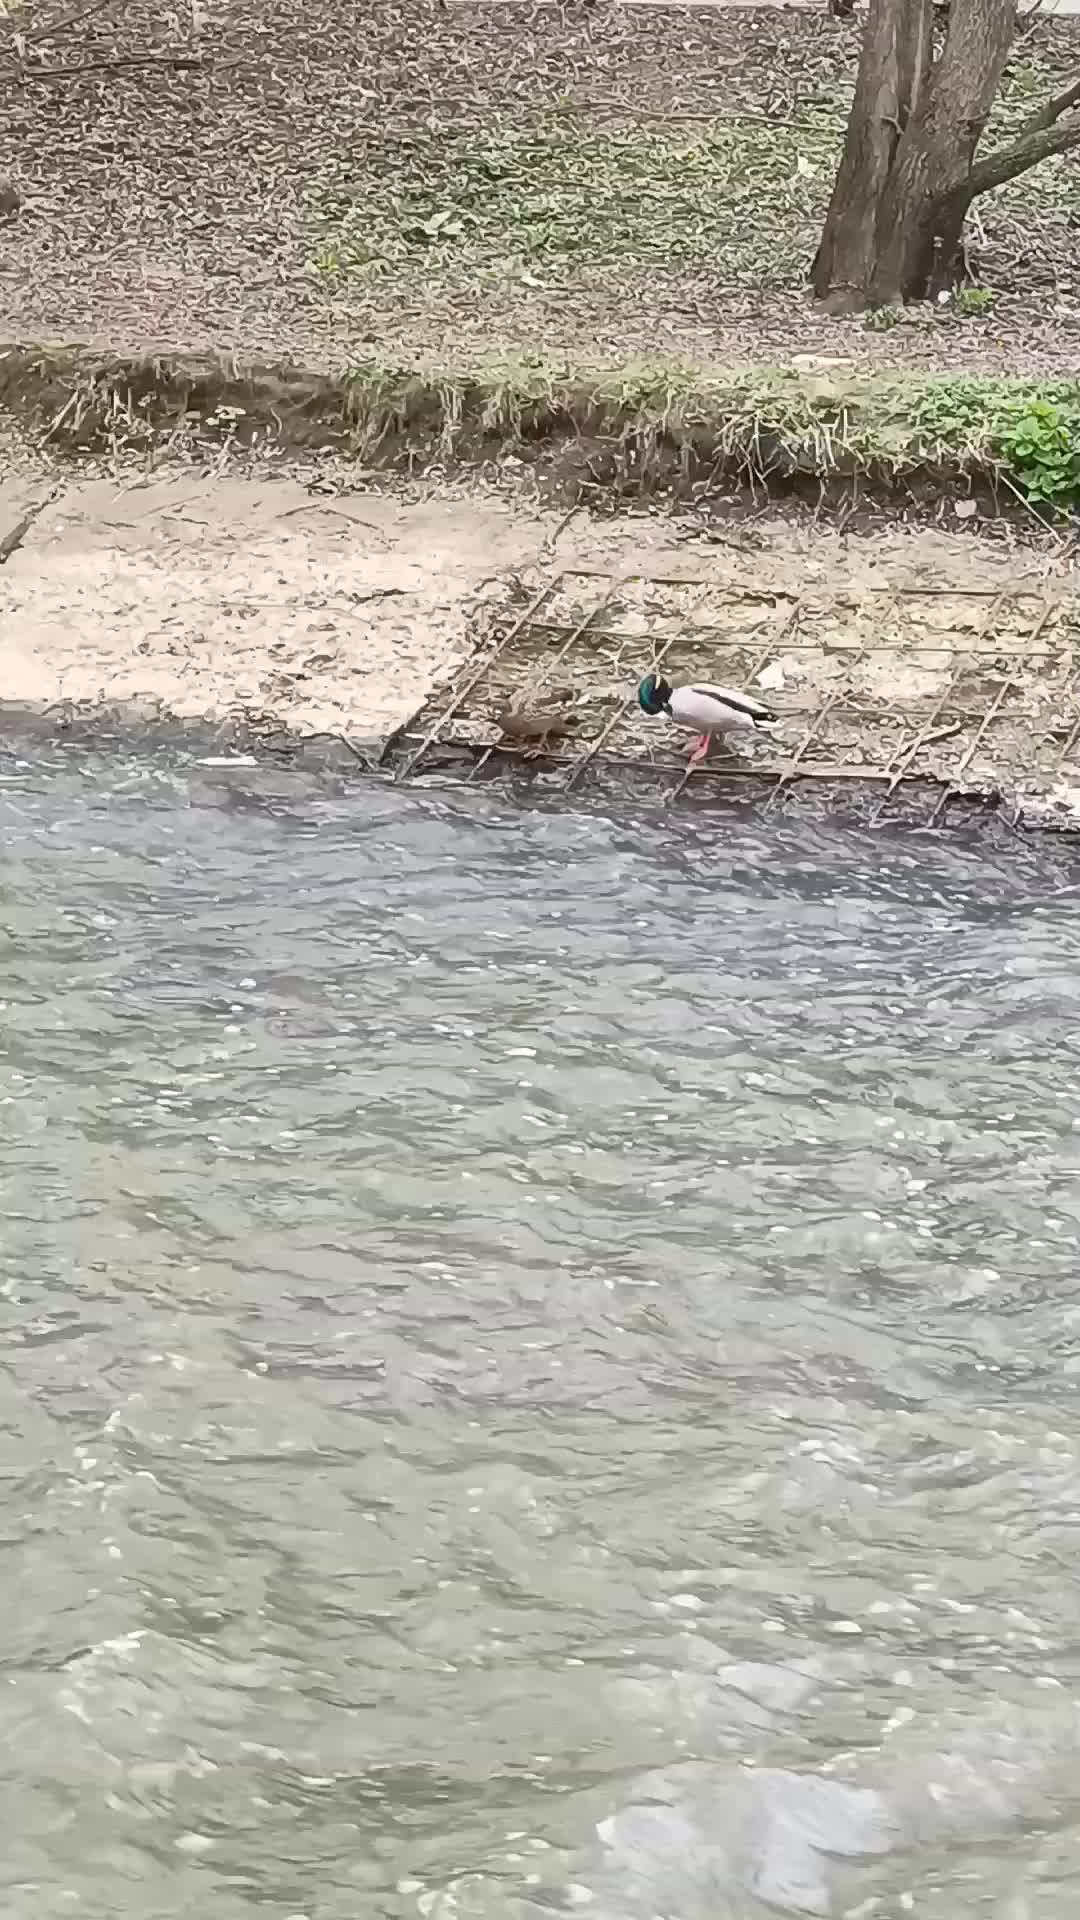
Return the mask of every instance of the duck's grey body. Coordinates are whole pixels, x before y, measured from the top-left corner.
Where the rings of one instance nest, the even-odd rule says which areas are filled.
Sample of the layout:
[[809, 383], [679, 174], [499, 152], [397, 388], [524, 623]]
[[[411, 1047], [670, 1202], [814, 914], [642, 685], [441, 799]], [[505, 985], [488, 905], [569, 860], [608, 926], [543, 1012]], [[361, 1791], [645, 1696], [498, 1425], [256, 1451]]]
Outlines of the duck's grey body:
[[508, 703], [499, 710], [496, 719], [504, 739], [517, 742], [534, 754], [573, 730], [578, 725], [578, 716], [566, 707], [573, 697], [571, 688], [555, 688], [549, 692], [547, 706], [530, 710]]

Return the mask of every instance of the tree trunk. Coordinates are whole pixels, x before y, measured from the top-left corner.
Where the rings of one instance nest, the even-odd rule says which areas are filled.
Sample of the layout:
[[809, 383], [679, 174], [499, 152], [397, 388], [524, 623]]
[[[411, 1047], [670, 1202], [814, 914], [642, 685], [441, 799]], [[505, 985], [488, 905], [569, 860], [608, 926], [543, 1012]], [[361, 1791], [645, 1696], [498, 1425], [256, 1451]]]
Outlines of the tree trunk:
[[932, 0], [870, 0], [854, 97], [844, 147], [812, 276], [814, 293], [835, 307], [864, 305], [877, 263], [879, 209], [889, 181], [901, 136], [922, 91], [930, 66], [932, 47]]
[[845, 147], [812, 276], [814, 293], [834, 310], [897, 304], [924, 297], [952, 274], [968, 204], [976, 150], [996, 94], [1015, 27], [1015, 0], [952, 0], [943, 50], [933, 60], [933, 0], [872, 0]]

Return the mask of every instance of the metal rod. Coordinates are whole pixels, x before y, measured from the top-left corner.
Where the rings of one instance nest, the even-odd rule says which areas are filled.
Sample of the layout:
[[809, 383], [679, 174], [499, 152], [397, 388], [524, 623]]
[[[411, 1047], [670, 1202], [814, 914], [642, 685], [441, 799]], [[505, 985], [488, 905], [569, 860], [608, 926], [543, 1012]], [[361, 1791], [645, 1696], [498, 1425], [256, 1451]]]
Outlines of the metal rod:
[[1006, 696], [1018, 684], [1009, 676], [1005, 676], [1002, 681], [997, 697], [983, 718], [974, 736], [950, 777], [937, 804], [933, 810], [927, 825], [934, 826], [952, 795], [958, 791], [957, 782], [964, 773], [988, 728], [999, 712]]
[[905, 777], [916, 755], [931, 737], [935, 730], [935, 725], [962, 677], [961, 673], [955, 672], [951, 676], [929, 715], [918, 730], [911, 746], [898, 749], [887, 769], [888, 786], [868, 824], [873, 825], [877, 824], [886, 805]]
[[[640, 576], [630, 575], [617, 582], [612, 580], [601, 600], [569, 631], [569, 635], [554, 657], [546, 666], [546, 671], [539, 683], [541, 687], [569, 652], [577, 640], [610, 603], [618, 587]], [[475, 779], [499, 745], [498, 740], [489, 746], [471, 772], [469, 778]], [[535, 674], [528, 674], [522, 687], [518, 689], [514, 697], [520, 700], [536, 678]]]
[[784, 787], [794, 778], [805, 755], [840, 696], [828, 700], [818, 712], [795, 752], [776, 778], [772, 791], [766, 803], [766, 808], [770, 807]]
[[[565, 783], [567, 791], [574, 785], [582, 772], [600, 750], [604, 743], [615, 729], [631, 702], [631, 695], [619, 700], [601, 731], [573, 765]], [[676, 641], [674, 636], [653, 652], [652, 659], [654, 668], [659, 666]]]
[[[905, 776], [915, 757], [924, 745], [951, 696], [970, 667], [966, 664], [962, 669], [955, 665], [945, 687], [929, 715], [918, 730], [915, 740], [908, 749], [898, 751], [890, 765], [890, 783], [873, 814], [869, 824], [876, 825], [890, 799]], [[993, 599], [976, 641], [984, 640], [992, 630], [998, 611], [1005, 600], [1013, 600], [1014, 596], [1010, 589], [1004, 589]]]
[[[850, 691], [851, 677], [855, 669], [865, 661], [867, 650], [865, 645], [861, 645], [847, 667], [845, 686], [834, 693], [817, 712], [806, 731], [800, 744], [784, 769], [780, 771], [772, 792], [765, 804], [767, 811], [796, 773], [815, 738], [819, 737], [825, 721], [836, 706], [842, 705]], [[882, 616], [887, 619], [895, 610], [897, 597], [894, 590], [887, 597]]]
[[1080, 711], [1076, 718], [1064, 744], [1059, 753], [1057, 763], [1057, 772], [1061, 772], [1065, 762], [1080, 736]]
[[[974, 736], [946, 784], [939, 800], [932, 812], [928, 824], [933, 827], [941, 816], [952, 794], [957, 790], [956, 783], [965, 771], [988, 728], [1000, 710], [1008, 692], [1018, 684], [1010, 675], [1002, 680], [996, 699], [981, 721]], [[1042, 612], [1034, 630], [1029, 637], [1028, 650], [1043, 632], [1055, 603], [1044, 596]], [[987, 617], [980, 638], [985, 638], [995, 619], [1002, 602], [1006, 597], [1012, 605], [1019, 596], [1014, 592], [1000, 595]]]
[[402, 780], [409, 774], [436, 738], [445, 722], [453, 716], [467, 695], [505, 650], [547, 598], [555, 592], [563, 576], [561, 574], [542, 587], [519, 617], [506, 632], [494, 650], [487, 655], [473, 674], [458, 684], [449, 703], [441, 712], [423, 738], [415, 754], [398, 769], [394, 776], [395, 782]]

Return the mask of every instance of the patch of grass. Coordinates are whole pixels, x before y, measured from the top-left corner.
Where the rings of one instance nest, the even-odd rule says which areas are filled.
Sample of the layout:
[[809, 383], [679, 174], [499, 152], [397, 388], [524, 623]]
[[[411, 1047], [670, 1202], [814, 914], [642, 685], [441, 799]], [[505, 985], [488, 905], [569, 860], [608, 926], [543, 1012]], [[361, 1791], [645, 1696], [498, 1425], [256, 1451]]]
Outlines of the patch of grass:
[[426, 439], [444, 457], [476, 457], [478, 452], [576, 444], [587, 452], [591, 470], [621, 490], [668, 486], [675, 475], [720, 474], [765, 486], [805, 475], [827, 484], [861, 475], [889, 485], [931, 475], [950, 483], [959, 478], [1005, 479], [1031, 504], [1069, 510], [1080, 501], [1080, 380], [1041, 381], [987, 376], [878, 375], [825, 378], [776, 369], [718, 375], [687, 365], [652, 360], [594, 372], [554, 367], [538, 359], [497, 362], [463, 373], [361, 368], [351, 375], [349, 410], [360, 444], [369, 455], [391, 444]]
[[1080, 394], [1071, 387], [1068, 393], [1027, 395], [1005, 410], [995, 429], [995, 449], [1014, 475], [1030, 503], [1064, 511], [1074, 508], [1080, 498]]
[[792, 279], [791, 235], [803, 234], [802, 253], [824, 211], [839, 146], [840, 124], [821, 117], [797, 129], [721, 119], [670, 122], [615, 118], [594, 125], [578, 111], [552, 111], [522, 122], [384, 136], [344, 181], [324, 191], [317, 264], [325, 274], [375, 276], [403, 268], [477, 280], [557, 276], [560, 271], [585, 265], [636, 268], [709, 265], [736, 285], [784, 285]]
[[[805, 286], [841, 148], [850, 94], [847, 86], [818, 89], [788, 117], [753, 113], [737, 94], [700, 116], [600, 109], [553, 90], [550, 80], [534, 103], [485, 101], [468, 113], [449, 108], [413, 114], [406, 100], [317, 181], [313, 190], [313, 261], [318, 274], [338, 287], [359, 280], [372, 286], [419, 285], [539, 287], [622, 271], [654, 273], [703, 269], [724, 288], [774, 291]], [[978, 205], [983, 248], [992, 270], [1019, 255], [1071, 251], [1070, 226], [1080, 222], [1080, 157], [1052, 159]], [[1050, 66], [1033, 59], [1008, 71], [984, 145], [1007, 141], [1059, 78]]]
[[906, 410], [914, 441], [935, 459], [951, 461], [969, 472], [982, 468], [1005, 476], [1028, 502], [1070, 511], [1080, 502], [1080, 380], [1034, 380], [963, 376], [925, 380], [908, 392]]
[[864, 327], [868, 332], [887, 332], [902, 324], [904, 320], [904, 314], [902, 309], [887, 306], [868, 310], [865, 316]]
[[994, 289], [978, 286], [966, 286], [957, 290], [954, 299], [955, 309], [965, 317], [983, 317], [991, 311], [998, 297]]

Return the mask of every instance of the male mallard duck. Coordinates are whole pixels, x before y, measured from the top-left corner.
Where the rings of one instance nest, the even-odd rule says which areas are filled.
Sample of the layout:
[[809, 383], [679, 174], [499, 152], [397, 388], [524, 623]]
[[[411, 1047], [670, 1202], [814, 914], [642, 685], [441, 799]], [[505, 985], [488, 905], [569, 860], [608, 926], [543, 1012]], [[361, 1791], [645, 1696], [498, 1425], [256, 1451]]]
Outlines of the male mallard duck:
[[659, 675], [651, 674], [640, 681], [637, 700], [643, 712], [654, 717], [665, 712], [677, 725], [694, 730], [697, 735], [690, 757], [691, 764], [696, 764], [707, 756], [713, 737], [731, 732], [767, 730], [776, 723], [777, 716], [760, 701], [730, 688], [704, 683], [697, 683], [675, 688]]

